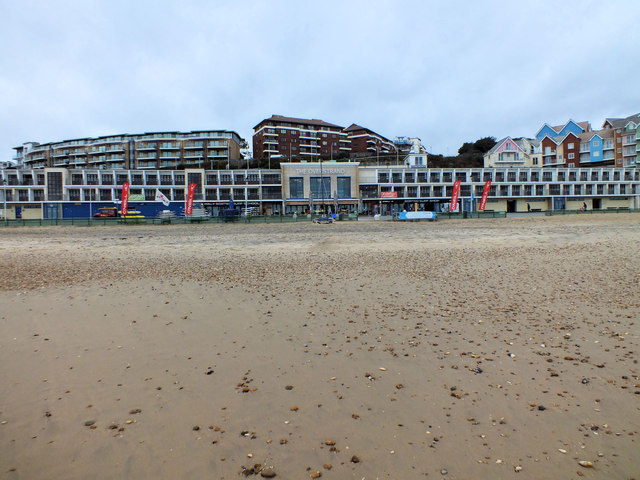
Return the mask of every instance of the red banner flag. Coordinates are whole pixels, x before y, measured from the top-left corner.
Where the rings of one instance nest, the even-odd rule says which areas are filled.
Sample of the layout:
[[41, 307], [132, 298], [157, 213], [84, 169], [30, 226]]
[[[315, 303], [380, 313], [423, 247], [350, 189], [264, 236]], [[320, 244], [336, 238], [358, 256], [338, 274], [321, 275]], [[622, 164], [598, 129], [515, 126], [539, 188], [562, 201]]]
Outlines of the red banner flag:
[[479, 208], [480, 211], [484, 211], [489, 193], [491, 184], [491, 180], [488, 180], [485, 184]]
[[454, 183], [452, 195], [451, 199], [450, 212], [454, 212], [458, 210], [458, 200], [460, 189], [461, 181], [457, 179]]
[[122, 190], [121, 207], [121, 213], [123, 216], [128, 214], [128, 210], [129, 190], [130, 184], [128, 183], [124, 183], [123, 186]]
[[191, 215], [193, 210], [193, 204], [194, 194], [197, 184], [193, 183], [188, 185], [188, 193], [186, 202], [185, 215]]

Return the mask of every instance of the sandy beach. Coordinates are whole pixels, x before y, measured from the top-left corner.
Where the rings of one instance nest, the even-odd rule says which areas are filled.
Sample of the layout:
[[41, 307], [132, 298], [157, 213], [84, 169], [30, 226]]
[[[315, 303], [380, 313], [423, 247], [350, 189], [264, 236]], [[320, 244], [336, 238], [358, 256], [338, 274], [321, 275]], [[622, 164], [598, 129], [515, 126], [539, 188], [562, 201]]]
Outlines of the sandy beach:
[[106, 227], [33, 227], [0, 229], [0, 479], [193, 479], [274, 478], [289, 479], [547, 478], [640, 479], [640, 323], [640, 215], [630, 213], [526, 218], [449, 220], [432, 223], [340, 222], [333, 225], [289, 224], [122, 225]]

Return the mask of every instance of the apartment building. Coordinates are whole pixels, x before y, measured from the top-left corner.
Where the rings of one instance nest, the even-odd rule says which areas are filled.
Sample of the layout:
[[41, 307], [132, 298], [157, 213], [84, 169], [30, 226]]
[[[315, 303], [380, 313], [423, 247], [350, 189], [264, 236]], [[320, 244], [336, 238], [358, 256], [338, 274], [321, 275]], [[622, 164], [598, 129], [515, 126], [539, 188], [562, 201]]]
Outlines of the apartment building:
[[[118, 207], [124, 183], [130, 183], [130, 203], [147, 217], [156, 217], [162, 210], [169, 209], [179, 215], [183, 215], [189, 184], [196, 184], [194, 200], [197, 206], [216, 215], [233, 200], [237, 208], [247, 208], [267, 214], [293, 214], [315, 209], [352, 212], [389, 214], [403, 210], [420, 210], [441, 211], [449, 206], [455, 181], [461, 181], [460, 195], [461, 211], [476, 211], [486, 182], [492, 180], [487, 210], [514, 212], [564, 210], [576, 210], [587, 204], [588, 209], [621, 209], [640, 208], [640, 170], [634, 167], [623, 168], [611, 167], [542, 168], [519, 166], [499, 168], [460, 168], [456, 169], [398, 166], [362, 165], [357, 162], [310, 162], [281, 163], [279, 169], [218, 170], [198, 169], [174, 170], [150, 169], [86, 169], [44, 168], [0, 170], [0, 202], [7, 205], [7, 218], [29, 219], [88, 218], [101, 207]], [[158, 189], [170, 201], [168, 206], [157, 200]]]
[[281, 158], [306, 160], [333, 159], [347, 157], [351, 152], [351, 142], [343, 127], [316, 119], [305, 119], [273, 115], [269, 118], [263, 120], [254, 127], [253, 144], [253, 158]]
[[542, 163], [541, 142], [535, 139], [521, 138], [512, 139], [511, 137], [505, 137], [497, 142], [484, 156], [484, 163], [485, 167], [539, 167]]
[[606, 118], [603, 124], [603, 130], [611, 130], [613, 133], [614, 157], [616, 166], [627, 166], [640, 165], [640, 113], [623, 118]]
[[570, 119], [565, 125], [551, 126], [545, 123], [536, 134], [535, 139], [513, 139], [507, 137], [499, 141], [484, 157], [484, 167], [515, 166], [516, 165], [571, 168], [595, 166], [633, 167], [640, 164], [640, 113], [624, 118], [607, 118], [601, 130], [593, 131], [589, 122], [576, 122]]
[[381, 154], [393, 154], [396, 150], [394, 143], [388, 139], [367, 128], [353, 124], [343, 130], [351, 142], [351, 156], [375, 156]]
[[155, 132], [131, 135], [127, 134], [69, 140], [43, 144], [29, 142], [14, 148], [16, 152], [14, 159], [20, 166], [33, 169], [50, 168], [132, 169], [170, 169], [196, 167], [205, 168], [220, 168], [242, 158], [241, 149], [247, 144], [236, 132], [224, 130], [208, 130], [187, 132]]

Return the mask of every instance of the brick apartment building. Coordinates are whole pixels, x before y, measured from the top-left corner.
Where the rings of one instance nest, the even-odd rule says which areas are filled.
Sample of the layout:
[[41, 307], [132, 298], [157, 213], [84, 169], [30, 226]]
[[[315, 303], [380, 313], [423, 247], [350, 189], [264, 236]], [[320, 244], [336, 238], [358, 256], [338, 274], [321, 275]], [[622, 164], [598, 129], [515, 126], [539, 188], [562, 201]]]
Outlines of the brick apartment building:
[[358, 154], [373, 155], [380, 154], [388, 154], [395, 153], [396, 148], [393, 142], [386, 138], [367, 128], [354, 124], [344, 129], [351, 143], [351, 154]]
[[271, 157], [286, 158], [296, 158], [302, 160], [317, 160], [321, 158], [342, 158], [351, 153], [351, 143], [343, 127], [316, 119], [304, 119], [273, 115], [269, 118], [263, 120], [254, 127], [253, 144], [253, 152], [254, 158], [267, 158]]
[[352, 156], [374, 156], [378, 154], [387, 154], [395, 152], [395, 146], [393, 142], [381, 135], [367, 128], [354, 124], [346, 128], [317, 119], [304, 119], [274, 115], [269, 118], [263, 120], [254, 127], [253, 144], [253, 154], [255, 158], [267, 158], [272, 157], [301, 160], [336, 159]]

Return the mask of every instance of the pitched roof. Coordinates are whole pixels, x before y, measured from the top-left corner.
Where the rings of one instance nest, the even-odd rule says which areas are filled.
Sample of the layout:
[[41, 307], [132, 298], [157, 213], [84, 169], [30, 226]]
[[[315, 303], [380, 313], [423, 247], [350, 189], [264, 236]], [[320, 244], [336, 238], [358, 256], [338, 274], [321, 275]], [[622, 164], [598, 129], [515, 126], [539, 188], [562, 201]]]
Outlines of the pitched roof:
[[494, 153], [504, 142], [505, 141], [511, 137], [507, 136], [497, 141], [495, 145], [487, 152], [486, 151], [485, 155], [489, 155]]
[[601, 138], [603, 138], [602, 137], [598, 131], [593, 131], [589, 132], [585, 132], [577, 134], [578, 138], [582, 141], [590, 141], [593, 137], [597, 135]]
[[570, 119], [563, 125], [549, 127], [551, 128], [558, 133], [560, 133], [568, 124], [572, 122], [580, 127], [583, 131], [584, 132], [590, 131], [591, 127], [590, 122], [586, 121], [578, 122], [576, 122]]
[[625, 118], [606, 118], [603, 124], [603, 129], [606, 123], [609, 123], [614, 129], [621, 128], [626, 126], [628, 122], [632, 121], [637, 124], [640, 123], [640, 113], [632, 115]]
[[394, 143], [393, 142], [382, 135], [379, 134], [365, 127], [363, 127], [354, 123], [348, 127], [344, 129], [343, 130], [343, 131], [348, 133], [350, 132], [354, 132], [360, 130], [366, 131], [367, 132], [371, 135], [376, 136], [381, 139], [387, 142], [392, 143]]
[[304, 119], [292, 117], [287, 117], [279, 115], [273, 115], [269, 118], [263, 120], [257, 124], [254, 128], [255, 129], [261, 124], [266, 121], [283, 122], [311, 125], [318, 126], [322, 126], [342, 129], [343, 127], [333, 124], [317, 119]]
[[514, 144], [515, 144], [518, 149], [524, 153], [524, 151], [522, 147], [517, 140], [512, 139], [512, 138], [508, 136], [496, 142], [496, 144], [486, 153], [483, 155], [489, 155], [495, 153], [502, 145], [508, 141], [510, 141]]
[[370, 130], [366, 128], [353, 123], [348, 127], [343, 130], [343, 131], [347, 132], [359, 130]]

